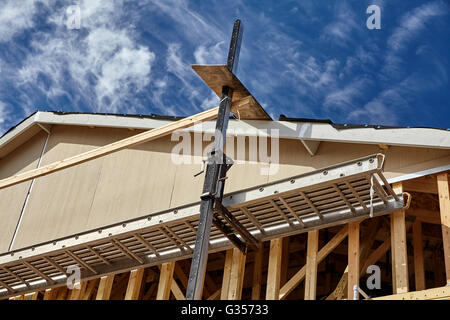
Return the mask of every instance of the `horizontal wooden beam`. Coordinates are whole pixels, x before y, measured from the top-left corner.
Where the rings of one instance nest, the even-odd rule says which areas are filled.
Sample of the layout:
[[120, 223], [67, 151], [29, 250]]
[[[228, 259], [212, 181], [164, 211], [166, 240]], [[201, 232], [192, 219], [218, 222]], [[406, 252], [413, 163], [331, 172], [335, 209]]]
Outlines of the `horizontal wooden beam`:
[[0, 189], [4, 188], [39, 177], [92, 160], [105, 156], [109, 154], [147, 142], [154, 140], [172, 133], [175, 131], [191, 126], [196, 123], [213, 119], [217, 117], [218, 111], [218, 107], [211, 109], [166, 125], [161, 127], [150, 130], [144, 132], [112, 143], [101, 147], [96, 148], [87, 152], [58, 161], [33, 170], [28, 171], [0, 180]]
[[372, 300], [450, 300], [450, 286], [442, 287], [424, 290], [392, 295], [373, 298]]

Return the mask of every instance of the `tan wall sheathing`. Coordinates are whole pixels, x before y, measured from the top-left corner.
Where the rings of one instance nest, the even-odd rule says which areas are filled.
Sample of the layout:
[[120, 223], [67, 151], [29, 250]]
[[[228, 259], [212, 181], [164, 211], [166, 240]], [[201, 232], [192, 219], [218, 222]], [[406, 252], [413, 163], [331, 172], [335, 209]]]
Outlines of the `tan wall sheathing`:
[[[0, 190], [0, 252], [8, 251], [9, 247], [23, 207], [31, 182], [31, 180], [8, 188]], [[6, 178], [15, 174], [36, 168], [44, 145], [47, 134], [42, 131], [20, 146], [16, 150], [0, 160], [0, 179]]]
[[[200, 163], [176, 165], [171, 161], [171, 151], [176, 142], [171, 142], [169, 136], [98, 159], [37, 179], [32, 192], [15, 244], [14, 249], [23, 247], [92, 229], [174, 207], [198, 201], [202, 188], [204, 175], [193, 177], [200, 169]], [[226, 186], [226, 192], [231, 192], [304, 173], [309, 171], [378, 152], [380, 147], [373, 145], [366, 145], [322, 142], [315, 156], [311, 158], [299, 140], [281, 140], [278, 172], [274, 175], [261, 174], [261, 168], [267, 168], [267, 164], [255, 163], [235, 164], [229, 171]], [[138, 132], [125, 129], [94, 128], [67, 126], [54, 126], [44, 158], [43, 165], [53, 162], [132, 135]], [[450, 163], [450, 150], [397, 147], [390, 147], [387, 151], [385, 171], [388, 178]], [[23, 149], [14, 152], [14, 155], [22, 157]], [[3, 239], [0, 248], [5, 248]]]

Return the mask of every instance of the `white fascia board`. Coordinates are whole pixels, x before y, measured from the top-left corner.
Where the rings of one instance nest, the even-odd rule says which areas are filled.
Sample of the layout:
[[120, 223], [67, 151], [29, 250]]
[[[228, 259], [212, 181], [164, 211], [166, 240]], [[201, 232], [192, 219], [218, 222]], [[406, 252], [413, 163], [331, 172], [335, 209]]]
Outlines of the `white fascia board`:
[[18, 125], [12, 130], [0, 138], [0, 148], [12, 141], [14, 138], [34, 125], [36, 122], [35, 120], [36, 114], [35, 114], [22, 122]]
[[[329, 124], [320, 123], [254, 120], [230, 120], [227, 135], [232, 136], [245, 135], [271, 136], [272, 130], [278, 130], [278, 138], [308, 141], [325, 141], [347, 143], [370, 144], [383, 144], [395, 146], [422, 147], [433, 148], [450, 149], [450, 131], [428, 128], [403, 128], [387, 129], [359, 128], [338, 130]], [[160, 127], [173, 122], [173, 120], [166, 120], [115, 115], [85, 114], [59, 114], [51, 112], [40, 111], [22, 123], [0, 140], [0, 147], [11, 140], [18, 134], [35, 123], [103, 127], [139, 129], [147, 130]], [[208, 121], [183, 130], [193, 132], [213, 134], [215, 127], [215, 121]]]
[[81, 126], [107, 127], [114, 128], [148, 129], [156, 128], [174, 122], [169, 120], [162, 120], [146, 118], [142, 118], [129, 116], [111, 115], [89, 114], [59, 114], [51, 112], [40, 112], [37, 113], [35, 118], [36, 122], [47, 124], [72, 125]]

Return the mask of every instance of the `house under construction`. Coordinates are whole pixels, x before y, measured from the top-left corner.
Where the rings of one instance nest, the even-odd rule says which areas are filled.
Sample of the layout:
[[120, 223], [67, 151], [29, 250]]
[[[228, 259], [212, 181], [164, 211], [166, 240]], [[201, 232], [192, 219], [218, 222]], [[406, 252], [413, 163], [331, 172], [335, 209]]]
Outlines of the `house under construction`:
[[[38, 111], [0, 137], [0, 299], [39, 300], [91, 300], [124, 299], [128, 300], [207, 299], [307, 299], [450, 299], [450, 199], [449, 195], [450, 131], [431, 128], [409, 128], [337, 124], [326, 121], [282, 117], [273, 121], [233, 73], [233, 64], [224, 66], [193, 66], [194, 70], [221, 99], [220, 106], [186, 118]], [[188, 150], [190, 162], [176, 163], [173, 151], [179, 142], [170, 137], [176, 131], [204, 151], [209, 143], [203, 137], [216, 135], [218, 126], [226, 137], [225, 152], [228, 161], [219, 165], [206, 161], [206, 173], [201, 174], [205, 156]], [[277, 142], [277, 162], [253, 159], [252, 154], [265, 154]], [[74, 265], [80, 269], [79, 284], [70, 290], [66, 284]], [[376, 288], [367, 285], [369, 277], [380, 277]], [[268, 143], [251, 144], [255, 137]], [[270, 134], [277, 131], [276, 142]], [[246, 150], [240, 159], [239, 150]], [[235, 117], [228, 120], [230, 111]]]

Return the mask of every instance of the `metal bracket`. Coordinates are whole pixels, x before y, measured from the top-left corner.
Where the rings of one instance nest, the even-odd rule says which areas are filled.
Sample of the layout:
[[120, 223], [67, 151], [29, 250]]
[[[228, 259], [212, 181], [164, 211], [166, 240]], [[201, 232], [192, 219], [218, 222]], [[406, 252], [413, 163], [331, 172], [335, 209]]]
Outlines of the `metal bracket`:
[[[245, 240], [245, 247], [249, 246], [256, 249], [260, 246], [260, 242], [250, 233], [247, 230], [228, 210], [227, 208], [222, 205], [223, 204], [216, 199], [214, 210], [214, 217], [217, 221], [220, 218], [226, 221], [232, 228], [237, 234], [239, 234], [242, 239]], [[224, 234], [228, 238], [234, 243], [228, 236], [228, 230], [226, 233], [221, 230]], [[247, 250], [241, 250], [245, 255]], [[241, 249], [242, 245], [237, 245], [238, 248]]]

